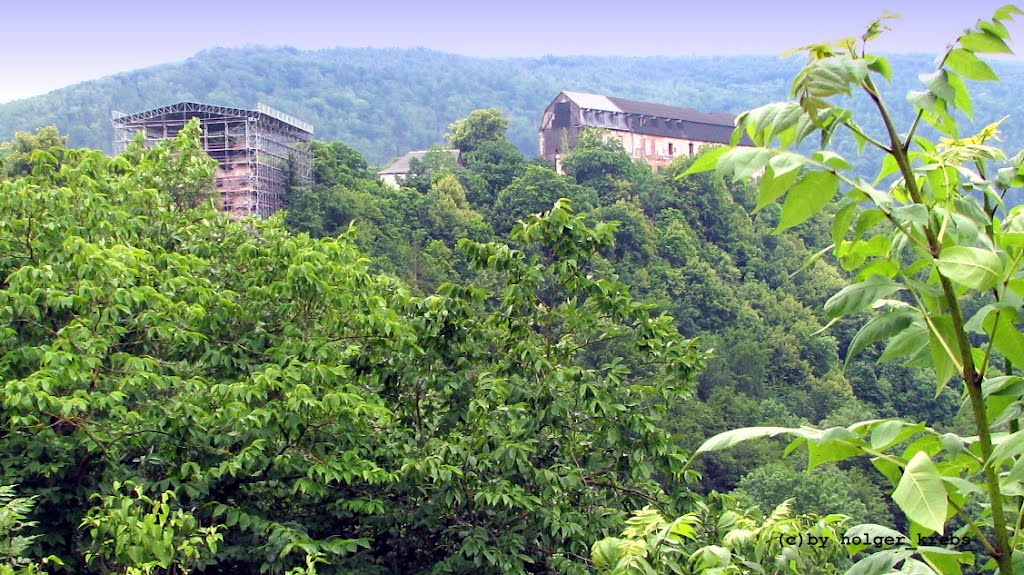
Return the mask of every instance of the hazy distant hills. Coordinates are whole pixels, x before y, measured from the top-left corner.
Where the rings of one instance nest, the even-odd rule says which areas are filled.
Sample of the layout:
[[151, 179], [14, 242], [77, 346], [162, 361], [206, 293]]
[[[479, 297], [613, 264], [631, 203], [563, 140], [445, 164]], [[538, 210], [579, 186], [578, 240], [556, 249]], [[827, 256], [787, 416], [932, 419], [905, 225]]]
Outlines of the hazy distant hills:
[[[527, 154], [536, 155], [536, 133], [541, 112], [560, 90], [571, 89], [692, 107], [706, 111], [738, 112], [784, 97], [801, 60], [766, 57], [595, 57], [585, 56], [495, 59], [473, 58], [420, 49], [338, 49], [306, 51], [289, 48], [250, 47], [207, 50], [184, 62], [157, 66], [70, 86], [41, 96], [0, 105], [0, 140], [7, 140], [15, 132], [53, 123], [70, 136], [72, 145], [111, 149], [110, 110], [132, 112], [186, 100], [248, 108], [260, 101], [314, 124], [318, 139], [346, 141], [378, 164], [411, 149], [422, 149], [442, 141], [448, 125], [476, 108], [497, 107], [511, 120], [510, 138]], [[1024, 145], [1024, 112], [1019, 95], [1024, 92], [1024, 64], [1002, 62], [997, 68], [1004, 80], [1001, 84], [974, 84], [976, 116], [980, 123], [1011, 115], [1004, 127], [1009, 148], [1015, 150]], [[905, 111], [900, 114], [907, 121], [911, 113], [904, 97], [907, 90], [920, 87], [916, 76], [934, 66], [932, 56], [903, 55], [892, 57], [898, 78], [887, 98]]]

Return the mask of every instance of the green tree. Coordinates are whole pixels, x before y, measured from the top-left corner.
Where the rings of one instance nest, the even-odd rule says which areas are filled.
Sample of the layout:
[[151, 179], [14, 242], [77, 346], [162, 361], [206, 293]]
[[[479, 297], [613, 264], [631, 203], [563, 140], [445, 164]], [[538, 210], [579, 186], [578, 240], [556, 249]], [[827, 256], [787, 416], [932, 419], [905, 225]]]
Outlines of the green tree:
[[[654, 314], [603, 266], [599, 252], [613, 248], [615, 225], [590, 222], [561, 201], [517, 226], [512, 237], [519, 247], [461, 240], [459, 248], [480, 279], [472, 283], [443, 282], [432, 295], [418, 296], [394, 276], [375, 274], [357, 245], [357, 231], [319, 239], [288, 233], [280, 217], [236, 222], [204, 206], [177, 205], [171, 193], [209, 180], [214, 165], [191, 157], [197, 134], [188, 129], [177, 139], [110, 158], [96, 151], [57, 148], [36, 156], [32, 174], [0, 183], [0, 426], [0, 478], [37, 500], [31, 519], [39, 524], [38, 553], [59, 555], [75, 572], [220, 572], [387, 573], [583, 571], [587, 542], [621, 528], [624, 510], [655, 502], [676, 511], [683, 496], [660, 483], [678, 478], [683, 458], [664, 430], [669, 404], [688, 391], [705, 358], [695, 342], [681, 337], [669, 317]], [[442, 216], [472, 217], [458, 180], [447, 175], [431, 191]], [[439, 266], [453, 259], [445, 242], [430, 238], [424, 248]], [[622, 351], [613, 357], [594, 352], [612, 342]], [[395, 202], [431, 198], [397, 191]]]
[[794, 509], [802, 513], [811, 513], [817, 510], [825, 509], [848, 516], [857, 523], [893, 524], [883, 492], [859, 469], [843, 470], [834, 465], [825, 465], [811, 473], [795, 469], [787, 462], [775, 462], [758, 468], [743, 477], [733, 495], [752, 505], [756, 505], [764, 509], [772, 509], [790, 499]]
[[428, 197], [427, 212], [428, 226], [423, 230], [433, 237], [446, 239], [453, 248], [457, 240], [464, 238], [485, 241], [491, 238], [489, 226], [480, 214], [472, 209], [467, 199], [466, 190], [454, 175], [448, 174], [438, 179], [432, 186]]
[[218, 162], [205, 153], [200, 141], [201, 130], [199, 118], [192, 118], [179, 133], [180, 137], [173, 146], [157, 146], [147, 151], [142, 148], [141, 140], [127, 150], [123, 156], [139, 163], [144, 156], [148, 161], [150, 169], [139, 174], [140, 184], [170, 195], [172, 205], [178, 209], [188, 209], [204, 204], [219, 206], [220, 198], [217, 194], [213, 174]]
[[473, 110], [466, 118], [453, 122], [449, 127], [449, 132], [446, 136], [451, 148], [460, 150], [464, 153], [473, 152], [486, 142], [493, 142], [504, 141], [508, 127], [508, 120], [503, 116], [501, 111], [495, 108]]
[[522, 153], [507, 139], [484, 142], [463, 156], [465, 165], [469, 173], [480, 178], [484, 185], [476, 189], [470, 187], [467, 193], [470, 202], [476, 209], [489, 212], [493, 210], [499, 192], [511, 184], [514, 178], [522, 174], [525, 168], [525, 161]]
[[99, 564], [102, 572], [109, 572], [112, 566], [130, 566], [125, 570], [128, 575], [145, 575], [178, 571], [188, 573], [203, 559], [217, 550], [217, 545], [222, 539], [221, 526], [201, 527], [193, 513], [171, 505], [176, 497], [174, 491], [164, 491], [157, 500], [147, 496], [143, 487], [129, 483], [124, 485], [116, 481], [111, 485], [114, 495], [93, 497], [100, 502], [90, 510], [81, 525], [89, 531], [93, 547], [86, 555], [87, 561]]
[[421, 193], [426, 194], [437, 179], [453, 173], [457, 172], [459, 167], [457, 157], [451, 151], [439, 148], [433, 148], [421, 158], [411, 158], [410, 167], [406, 177], [402, 182], [402, 186], [415, 189]]
[[562, 162], [566, 175], [580, 185], [597, 190], [601, 204], [609, 204], [620, 198], [626, 198], [632, 195], [631, 177], [634, 169], [650, 169], [645, 166], [641, 168], [636, 167], [618, 140], [604, 138], [603, 131], [596, 129], [585, 129], [580, 135], [576, 148], [566, 156]]
[[61, 135], [56, 126], [45, 126], [37, 129], [34, 134], [27, 132], [15, 132], [13, 140], [0, 146], [0, 176], [14, 178], [27, 175], [31, 172], [33, 164], [32, 155], [38, 150], [43, 152], [56, 148], [62, 148], [67, 143], [67, 136]]
[[[887, 343], [881, 358], [929, 368], [935, 373], [934, 388], [939, 394], [953, 381], [962, 386], [964, 409], [971, 414], [973, 435], [965, 437], [897, 419], [871, 420], [828, 429], [765, 427], [734, 430], [709, 439], [698, 452], [717, 450], [747, 439], [787, 433], [809, 449], [809, 467], [865, 454], [893, 485], [892, 498], [909, 520], [908, 545], [875, 552], [857, 563], [921, 572], [960, 573], [960, 564], [975, 562], [972, 552], [960, 550], [954, 555], [922, 542], [922, 537], [948, 532], [977, 541], [984, 552], [980, 567], [1007, 575], [1018, 571], [1022, 552], [1021, 459], [1024, 436], [1019, 423], [1022, 390], [1018, 367], [1024, 359], [1024, 338], [1019, 331], [1023, 248], [1018, 239], [1022, 209], [1004, 204], [1009, 189], [1024, 185], [1024, 157], [1009, 158], [992, 144], [998, 136], [999, 121], [966, 138], [958, 135], [958, 113], [970, 115], [974, 109], [964, 80], [993, 81], [999, 78], [977, 54], [1009, 52], [1005, 23], [1021, 11], [1010, 5], [964, 32], [941, 57], [936, 72], [922, 76], [923, 88], [907, 95], [917, 119], [900, 131], [876, 81], [891, 79], [892, 67], [885, 58], [867, 53], [865, 45], [885, 30], [885, 18], [875, 21], [857, 42], [807, 46], [809, 61], [793, 82], [792, 100], [751, 110], [738, 118], [735, 139], [746, 133], [755, 145], [748, 148], [723, 148], [693, 164], [690, 173], [712, 168], [739, 180], [761, 170], [758, 207], [784, 198], [777, 228], [779, 232], [800, 225], [822, 211], [843, 188], [844, 197], [833, 224], [834, 255], [858, 276], [825, 303], [825, 311], [835, 319], [871, 308], [877, 311], [851, 341], [847, 358], [879, 342]], [[885, 156], [875, 183], [850, 175], [851, 164], [832, 150], [805, 155], [794, 147], [813, 133], [825, 143], [842, 131]], [[864, 119], [855, 120], [845, 96], [866, 98], [876, 110], [880, 134], [866, 128]], [[925, 124], [943, 136], [933, 143], [918, 131]], [[876, 225], [885, 232], [867, 234]]]
[[309, 186], [304, 184], [299, 175], [297, 162], [295, 157], [290, 155], [284, 167], [285, 207], [286, 211], [285, 220], [287, 225], [293, 230], [309, 233], [314, 236], [324, 235], [324, 224], [322, 198]]
[[494, 214], [495, 228], [500, 233], [508, 233], [518, 221], [533, 213], [538, 213], [548, 208], [552, 203], [560, 198], [570, 199], [576, 208], [583, 211], [597, 206], [597, 197], [593, 191], [572, 183], [550, 169], [528, 164], [522, 174], [514, 179], [511, 184], [500, 192], [495, 203]]
[[623, 263], [623, 268], [634, 269], [647, 267], [656, 252], [656, 244], [655, 231], [638, 203], [619, 200], [612, 204], [599, 207], [592, 211], [593, 217], [606, 221], [613, 221], [618, 222], [615, 248], [611, 255]]
[[372, 177], [366, 160], [360, 152], [350, 146], [338, 141], [328, 143], [313, 141], [311, 147], [314, 156], [313, 171], [314, 182], [326, 187], [345, 185], [351, 186], [356, 180]]
[[26, 531], [37, 527], [38, 522], [26, 520], [35, 505], [34, 498], [17, 497], [14, 486], [0, 486], [0, 575], [45, 575], [45, 571], [40, 570], [40, 566], [49, 563], [61, 565], [61, 561], [52, 556], [38, 562], [33, 561], [28, 557], [30, 547], [40, 534], [27, 535]]

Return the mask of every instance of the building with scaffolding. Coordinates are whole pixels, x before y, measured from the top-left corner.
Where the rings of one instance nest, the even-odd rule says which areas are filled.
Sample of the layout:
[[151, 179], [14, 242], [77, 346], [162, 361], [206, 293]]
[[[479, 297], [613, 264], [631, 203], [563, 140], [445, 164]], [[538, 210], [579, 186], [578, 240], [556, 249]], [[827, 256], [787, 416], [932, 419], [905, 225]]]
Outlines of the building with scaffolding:
[[175, 137], [192, 118], [200, 118], [202, 144], [206, 152], [219, 163], [216, 175], [216, 186], [220, 195], [221, 209], [235, 217], [256, 216], [267, 217], [285, 206], [288, 173], [291, 168], [301, 184], [308, 185], [312, 179], [312, 154], [309, 144], [313, 136], [313, 126], [261, 103], [252, 110], [188, 102], [183, 102], [132, 114], [112, 112], [112, 120], [115, 132], [114, 152], [120, 155], [136, 137], [141, 137], [148, 147], [161, 140]]

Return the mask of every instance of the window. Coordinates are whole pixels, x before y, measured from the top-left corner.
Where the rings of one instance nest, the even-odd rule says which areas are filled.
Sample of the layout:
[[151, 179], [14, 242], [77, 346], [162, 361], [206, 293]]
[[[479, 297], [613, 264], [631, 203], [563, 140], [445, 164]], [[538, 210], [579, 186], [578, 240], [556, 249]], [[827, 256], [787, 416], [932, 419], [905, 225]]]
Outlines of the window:
[[668, 155], [670, 156], [674, 155], [674, 144], [670, 142], [669, 144], [668, 142]]
[[554, 128], [562, 128], [570, 126], [571, 108], [571, 104], [568, 102], [564, 102], [560, 103], [555, 103], [554, 116], [552, 127]]

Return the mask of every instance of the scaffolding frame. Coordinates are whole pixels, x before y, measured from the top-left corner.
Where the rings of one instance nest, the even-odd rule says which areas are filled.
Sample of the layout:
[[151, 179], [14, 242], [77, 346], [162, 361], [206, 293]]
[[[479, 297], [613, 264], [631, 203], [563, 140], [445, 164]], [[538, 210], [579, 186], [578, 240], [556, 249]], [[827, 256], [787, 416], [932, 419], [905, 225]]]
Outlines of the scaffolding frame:
[[221, 209], [235, 217], [257, 216], [267, 217], [284, 207], [286, 200], [286, 168], [290, 162], [301, 185], [306, 186], [312, 183], [312, 154], [309, 143], [313, 138], [313, 126], [285, 113], [260, 103], [252, 110], [191, 102], [183, 102], [131, 114], [112, 111], [115, 154], [121, 154], [141, 133], [144, 144], [149, 147], [162, 140], [175, 137], [192, 118], [200, 118], [202, 145], [207, 154], [218, 161], [215, 184], [220, 195]]

